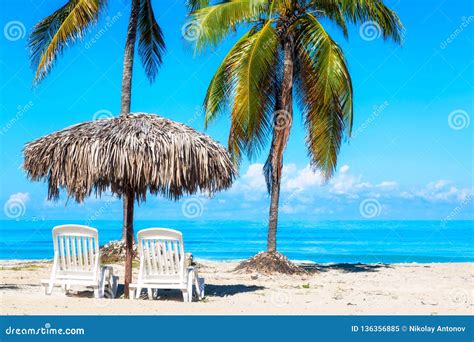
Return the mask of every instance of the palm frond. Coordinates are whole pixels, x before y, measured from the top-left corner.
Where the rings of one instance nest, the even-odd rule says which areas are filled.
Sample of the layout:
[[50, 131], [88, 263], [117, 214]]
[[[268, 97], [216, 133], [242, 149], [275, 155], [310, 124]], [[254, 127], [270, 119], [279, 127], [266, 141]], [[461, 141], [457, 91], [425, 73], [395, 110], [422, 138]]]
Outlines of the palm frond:
[[270, 20], [260, 29], [255, 32], [250, 32], [248, 37], [242, 44], [240, 50], [230, 56], [230, 64], [237, 66], [235, 73], [237, 77], [232, 113], [233, 138], [239, 147], [244, 149], [249, 157], [258, 152], [265, 145], [269, 132], [271, 121], [270, 115], [273, 111], [275, 102], [274, 93], [271, 88], [275, 68], [278, 44], [277, 34]]
[[352, 104], [352, 84], [342, 51], [339, 46], [335, 43], [315, 17], [310, 14], [306, 14], [298, 21], [296, 56], [297, 60], [296, 85], [297, 89], [296, 93], [303, 111], [308, 132], [307, 137], [307, 143], [312, 160], [312, 164], [319, 169], [329, 178], [333, 173], [336, 167], [338, 154], [344, 135], [349, 136], [352, 128], [353, 109]]
[[344, 15], [341, 9], [339, 2], [332, 0], [313, 0], [312, 2], [314, 7], [318, 12], [318, 14], [327, 18], [337, 25], [342, 31], [345, 38], [349, 37], [348, 36], [348, 31]]
[[237, 59], [232, 57], [241, 49], [246, 39], [248, 38], [250, 31], [241, 37], [231, 49], [222, 62], [211, 80], [207, 90], [203, 106], [205, 114], [205, 127], [207, 128], [209, 123], [220, 113], [224, 112], [229, 99], [232, 97], [232, 90], [235, 89], [235, 85], [238, 80], [235, 70], [236, 71], [238, 65], [235, 64]]
[[208, 0], [186, 0], [186, 6], [188, 10], [189, 13], [191, 13], [200, 9], [204, 8], [208, 6], [210, 1]]
[[403, 26], [397, 14], [389, 8], [380, 0], [342, 0], [338, 2], [344, 17], [352, 23], [361, 24], [369, 21], [373, 21], [380, 27], [381, 33], [385, 39], [391, 38], [395, 43], [402, 43]]
[[45, 18], [35, 25], [29, 38], [30, 58], [33, 66], [36, 70], [34, 81], [35, 84], [39, 83], [50, 71], [58, 55], [62, 53], [65, 47], [83, 36], [89, 26], [97, 22], [99, 14], [106, 4], [106, 0], [71, 0], [51, 15]]
[[238, 24], [251, 20], [258, 20], [260, 15], [264, 13], [268, 6], [268, 0], [229, 0], [218, 4], [200, 9], [192, 14], [191, 19], [195, 26], [193, 29], [197, 29], [199, 33], [195, 42], [196, 51], [199, 51], [208, 46], [215, 46], [231, 32], [236, 30]]
[[154, 14], [150, 0], [141, 0], [138, 18], [138, 26], [139, 38], [138, 53], [145, 70], [145, 72], [150, 82], [153, 82], [158, 72], [158, 70], [162, 62], [162, 56], [165, 50], [165, 43], [161, 29], [156, 20]]

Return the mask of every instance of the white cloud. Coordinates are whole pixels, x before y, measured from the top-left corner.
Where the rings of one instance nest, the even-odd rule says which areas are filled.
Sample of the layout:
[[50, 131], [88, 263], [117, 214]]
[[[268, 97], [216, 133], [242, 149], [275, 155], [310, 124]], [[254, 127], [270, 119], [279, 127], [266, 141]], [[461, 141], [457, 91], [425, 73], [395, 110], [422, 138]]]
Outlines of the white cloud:
[[30, 200], [30, 196], [29, 193], [19, 192], [11, 195], [10, 196], [8, 200], [8, 202], [18, 202], [25, 203], [29, 201]]
[[386, 191], [393, 190], [394, 190], [398, 188], [398, 183], [394, 181], [384, 181], [376, 185], [376, 187], [382, 190], [388, 190]]
[[[312, 187], [319, 187], [324, 184], [324, 178], [319, 171], [314, 172], [309, 164], [301, 170], [297, 171], [296, 166], [292, 163], [293, 168], [288, 168], [286, 174], [286, 178], [283, 179], [282, 190], [285, 191], [297, 191], [306, 190]], [[285, 177], [285, 168], [283, 171]], [[293, 173], [295, 176], [291, 177]], [[289, 172], [291, 169], [292, 173]]]
[[242, 177], [242, 182], [248, 187], [255, 190], [264, 190], [266, 186], [265, 181], [265, 179], [263, 175], [263, 164], [257, 163], [250, 165], [246, 172]]
[[[292, 192], [306, 190], [312, 187], [318, 187], [322, 185], [324, 180], [320, 172], [313, 172], [310, 166], [308, 165], [302, 169], [298, 170], [298, 167], [294, 164], [286, 164], [283, 166], [282, 173], [281, 188], [283, 192]], [[260, 199], [262, 194], [266, 195], [267, 191], [266, 183], [263, 173], [263, 164], [258, 163], [250, 164], [246, 171], [238, 181], [234, 184], [233, 189], [246, 194], [247, 198]]]
[[350, 169], [348, 165], [342, 165], [344, 166], [340, 167], [339, 172], [342, 174], [348, 173], [349, 169]]
[[452, 201], [463, 201], [467, 196], [473, 192], [473, 190], [468, 188], [460, 188], [456, 187], [452, 181], [448, 180], [439, 180], [432, 182], [428, 183], [424, 188], [410, 191], [405, 191], [401, 193], [401, 197], [410, 199], [411, 198], [420, 198], [429, 201], [443, 201], [447, 202]]
[[[456, 187], [452, 181], [446, 180], [440, 180], [432, 182], [421, 188], [416, 188], [412, 190], [400, 189], [399, 183], [393, 180], [385, 180], [375, 183], [364, 179], [362, 175], [353, 173], [348, 165], [342, 165], [327, 185], [321, 173], [313, 171], [310, 165], [300, 168], [293, 164], [287, 164], [283, 167], [281, 195], [280, 203], [282, 212], [290, 214], [301, 213], [314, 210], [314, 206], [322, 199], [325, 201], [330, 200], [340, 204], [349, 201], [367, 197], [388, 199], [392, 198], [413, 199], [419, 198], [429, 201], [437, 201], [458, 202], [468, 197], [473, 191], [472, 189]], [[233, 187], [232, 196], [242, 196], [245, 202], [255, 202], [266, 203], [268, 199], [265, 180], [263, 174], [263, 164], [257, 163], [250, 165], [242, 176]]]
[[361, 193], [375, 197], [381, 197], [381, 192], [385, 193], [389, 193], [397, 189], [399, 185], [396, 181], [386, 180], [375, 185], [368, 181], [363, 180], [362, 175], [355, 175], [350, 173], [350, 167], [347, 165], [343, 165], [330, 182], [330, 187], [329, 192], [338, 195], [343, 195], [352, 198], [359, 198]]
[[280, 207], [280, 212], [288, 214], [292, 214], [305, 212], [307, 209], [307, 207], [303, 205], [299, 204], [294, 205], [286, 204], [285, 204]]
[[263, 164], [256, 163], [250, 165], [247, 170], [234, 184], [230, 193], [236, 194], [234, 193], [242, 194], [245, 200], [250, 201], [257, 201], [261, 200], [266, 193], [266, 186], [265, 179], [263, 173]]
[[[306, 165], [304, 168], [300, 169], [294, 164], [287, 164], [283, 166], [282, 177], [282, 192], [295, 194], [295, 197], [303, 199], [307, 202], [312, 201], [308, 197], [308, 193], [314, 194], [315, 190], [326, 196], [343, 195], [352, 198], [358, 198], [360, 193], [377, 191], [388, 192], [398, 188], [398, 183], [394, 181], [384, 181], [376, 185], [362, 180], [362, 175], [355, 175], [350, 173], [350, 167], [347, 165], [342, 165], [336, 174], [329, 183], [328, 187], [324, 187], [325, 179], [320, 171], [314, 171], [310, 165]], [[244, 194], [245, 199], [251, 201], [261, 200], [263, 196], [267, 196], [266, 189], [266, 185], [263, 173], [263, 164], [257, 163], [250, 165], [243, 175], [236, 183], [233, 188], [234, 192], [238, 192]], [[376, 193], [371, 195], [378, 196]]]
[[373, 188], [372, 184], [368, 182], [363, 182], [361, 174], [357, 176], [349, 173], [350, 169], [348, 165], [342, 165], [337, 173], [330, 182], [330, 187], [329, 192], [340, 195], [345, 195], [353, 198], [357, 198], [359, 192]]

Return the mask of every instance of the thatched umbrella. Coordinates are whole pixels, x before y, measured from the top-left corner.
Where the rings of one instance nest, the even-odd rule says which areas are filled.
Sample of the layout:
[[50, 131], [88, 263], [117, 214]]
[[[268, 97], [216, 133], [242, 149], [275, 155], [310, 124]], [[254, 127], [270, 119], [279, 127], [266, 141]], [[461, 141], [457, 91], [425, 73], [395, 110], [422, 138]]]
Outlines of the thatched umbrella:
[[24, 167], [29, 178], [35, 181], [44, 180], [48, 182], [48, 199], [58, 199], [60, 188], [65, 189], [69, 196], [80, 202], [93, 193], [97, 196], [108, 190], [123, 200], [123, 226], [126, 233], [125, 286], [125, 295], [128, 296], [128, 285], [131, 281], [132, 273], [133, 222], [134, 201], [145, 201], [147, 192], [154, 194], [161, 194], [170, 199], [176, 200], [185, 194], [191, 194], [201, 191], [211, 194], [230, 187], [236, 175], [236, 170], [226, 150], [208, 136], [198, 132], [191, 128], [156, 115], [137, 113], [78, 124], [48, 135], [27, 144], [24, 149]]

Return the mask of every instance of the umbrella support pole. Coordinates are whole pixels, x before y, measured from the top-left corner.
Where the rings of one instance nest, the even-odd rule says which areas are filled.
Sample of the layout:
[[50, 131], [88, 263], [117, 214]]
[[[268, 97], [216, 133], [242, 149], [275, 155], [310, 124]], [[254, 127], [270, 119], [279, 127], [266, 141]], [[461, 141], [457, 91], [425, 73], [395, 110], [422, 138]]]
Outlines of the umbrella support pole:
[[124, 290], [124, 295], [127, 299], [129, 295], [129, 285], [132, 281], [132, 272], [133, 250], [133, 238], [134, 232], [133, 225], [134, 203], [134, 194], [132, 191], [128, 191], [123, 194], [123, 220], [124, 228], [126, 231], [125, 244], [126, 248], [125, 263]]

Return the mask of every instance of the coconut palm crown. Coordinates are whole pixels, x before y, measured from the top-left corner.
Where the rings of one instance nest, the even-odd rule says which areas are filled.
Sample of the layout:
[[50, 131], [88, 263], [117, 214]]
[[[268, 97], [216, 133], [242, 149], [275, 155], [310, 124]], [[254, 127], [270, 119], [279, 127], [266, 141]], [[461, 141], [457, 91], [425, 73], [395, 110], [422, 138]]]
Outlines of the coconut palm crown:
[[195, 41], [196, 52], [217, 45], [230, 34], [241, 28], [247, 30], [227, 53], [210, 82], [204, 102], [206, 126], [220, 114], [230, 112], [229, 148], [236, 162], [245, 154], [251, 157], [261, 151], [271, 137], [271, 144], [264, 171], [271, 199], [267, 251], [276, 252], [276, 235], [280, 186], [283, 157], [293, 120], [293, 95], [301, 110], [306, 128], [306, 144], [313, 168], [321, 171], [327, 179], [331, 177], [336, 167], [338, 153], [344, 138], [350, 137], [353, 119], [353, 92], [351, 79], [345, 57], [341, 48], [330, 35], [323, 24], [331, 22], [337, 26], [347, 39], [349, 24], [371, 24], [385, 38], [401, 44], [403, 28], [398, 16], [380, 0], [229, 0], [210, 6], [203, 0], [191, 0], [192, 7], [196, 10], [190, 15], [199, 34]]
[[[48, 75], [57, 59], [68, 46], [84, 37], [88, 30], [97, 23], [101, 15], [105, 13], [108, 4], [108, 0], [69, 0], [67, 3], [54, 12], [37, 23], [33, 28], [29, 38], [30, 61], [35, 70], [34, 85], [38, 84]], [[150, 0], [132, 0], [131, 17], [129, 22], [139, 34], [138, 52], [146, 74], [150, 81], [154, 81], [159, 69], [165, 49], [165, 45], [161, 29], [156, 20]]]

